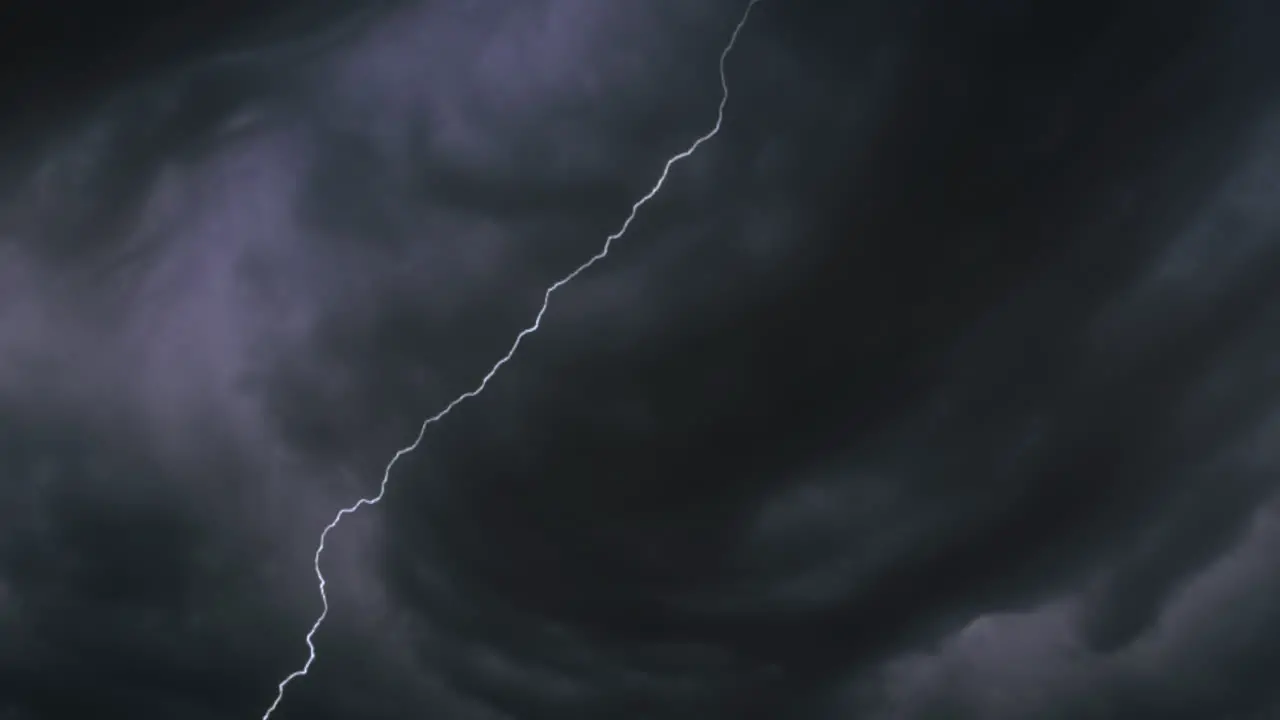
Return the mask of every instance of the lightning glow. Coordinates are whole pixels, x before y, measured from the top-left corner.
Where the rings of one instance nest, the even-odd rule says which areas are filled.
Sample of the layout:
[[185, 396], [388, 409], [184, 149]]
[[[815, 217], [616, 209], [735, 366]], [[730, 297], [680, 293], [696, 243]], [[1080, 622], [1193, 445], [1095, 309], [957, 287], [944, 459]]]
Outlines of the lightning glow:
[[729, 95], [725, 66], [727, 58], [736, 43], [753, 7], [762, 0], [750, 0], [719, 57], [719, 74], [722, 93], [714, 125], [684, 150], [668, 159], [658, 179], [648, 192], [633, 204], [629, 214], [618, 230], [607, 237], [598, 252], [545, 290], [543, 300], [532, 324], [519, 332], [507, 352], [490, 369], [473, 389], [458, 396], [438, 412], [423, 421], [413, 442], [396, 452], [386, 466], [376, 495], [360, 499], [353, 504], [340, 510], [321, 533], [313, 559], [313, 565], [323, 609], [304, 638], [310, 654], [303, 666], [279, 682], [276, 697], [261, 719], [268, 720], [281, 703], [286, 687], [293, 681], [308, 674], [317, 656], [314, 638], [327, 616], [329, 606], [326, 591], [326, 580], [321, 569], [321, 559], [329, 533], [339, 525], [342, 519], [363, 507], [378, 504], [385, 496], [393, 468], [401, 458], [417, 449], [424, 438], [427, 428], [443, 419], [461, 403], [482, 393], [492, 379], [515, 354], [525, 338], [539, 329], [553, 294], [608, 255], [613, 243], [625, 234], [641, 208], [660, 191], [674, 165], [694, 154], [700, 147], [720, 132]]

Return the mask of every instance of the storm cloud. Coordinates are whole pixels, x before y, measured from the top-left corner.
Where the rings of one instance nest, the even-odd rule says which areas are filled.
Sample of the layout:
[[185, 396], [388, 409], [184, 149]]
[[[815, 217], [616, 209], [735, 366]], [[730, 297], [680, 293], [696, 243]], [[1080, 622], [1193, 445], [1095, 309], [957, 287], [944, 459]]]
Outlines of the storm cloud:
[[[396, 466], [385, 503], [344, 519], [323, 556], [331, 606], [312, 673], [291, 685], [275, 717], [620, 718], [1268, 718], [1276, 712], [1276, 467], [1280, 153], [1275, 10], [1266, 2], [865, 2], [842, 8], [762, 0], [726, 63], [730, 96], [721, 132], [674, 171], [607, 258], [555, 296], [542, 326], [480, 396], [460, 406]], [[272, 4], [83, 10], [100, 28], [69, 32], [49, 10], [12, 10], [0, 165], [0, 717], [51, 718], [89, 710], [146, 718], [260, 718], [280, 681], [307, 659], [303, 637], [321, 608], [311, 564], [319, 533], [338, 509], [374, 492], [387, 462], [427, 417], [476, 384], [535, 315], [546, 287], [595, 253], [674, 155], [713, 125], [720, 96], [717, 61], [746, 2], [436, 2]]]

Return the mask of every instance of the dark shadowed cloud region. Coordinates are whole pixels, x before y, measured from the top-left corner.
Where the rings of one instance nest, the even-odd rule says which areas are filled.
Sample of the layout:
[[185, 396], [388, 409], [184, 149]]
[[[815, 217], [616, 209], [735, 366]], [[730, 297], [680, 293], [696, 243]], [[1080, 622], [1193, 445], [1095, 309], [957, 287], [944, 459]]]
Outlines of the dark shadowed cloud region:
[[[608, 254], [560, 289], [513, 359], [400, 459], [383, 502], [347, 517], [326, 539], [327, 612], [309, 673], [292, 683], [272, 718], [923, 720], [1268, 720], [1280, 716], [1280, 505], [1275, 492], [1280, 464], [1280, 78], [1272, 2], [930, 1], [821, 4], [761, 0], [724, 65], [730, 93], [719, 132], [676, 166]], [[162, 720], [260, 719], [281, 680], [307, 660], [304, 637], [322, 608], [311, 563], [317, 540], [338, 509], [377, 492], [386, 464], [432, 414], [475, 387], [535, 317], [548, 287], [598, 252], [674, 156], [713, 126], [721, 96], [717, 62], [747, 0], [600, 3], [587, 0], [157, 3], [14, 2], [0, 10], [0, 585], [0, 720], [43, 720], [91, 714]]]

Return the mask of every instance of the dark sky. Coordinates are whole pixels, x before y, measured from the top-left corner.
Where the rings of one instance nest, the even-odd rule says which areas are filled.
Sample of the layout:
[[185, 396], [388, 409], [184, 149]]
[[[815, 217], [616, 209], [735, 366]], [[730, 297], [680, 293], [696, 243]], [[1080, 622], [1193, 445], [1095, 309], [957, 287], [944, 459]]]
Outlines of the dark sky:
[[[865, 0], [853, 4], [760, 0], [725, 65], [730, 94], [720, 132], [679, 165], [607, 257], [555, 294], [541, 325], [479, 395], [459, 405], [395, 466], [384, 502], [343, 519], [322, 556], [330, 604], [310, 673], [291, 684], [272, 719], [417, 720], [1274, 720], [1280, 705], [1280, 93], [1280, 6], [1268, 0]], [[112, 717], [164, 720], [257, 720], [308, 652], [303, 638], [322, 608], [311, 562], [320, 532], [339, 509], [376, 492], [386, 464], [428, 417], [477, 384], [535, 317], [546, 287], [596, 253], [674, 155], [713, 127], [721, 92], [716, 65], [747, 0], [39, 2], [0, 5], [0, 720]]]

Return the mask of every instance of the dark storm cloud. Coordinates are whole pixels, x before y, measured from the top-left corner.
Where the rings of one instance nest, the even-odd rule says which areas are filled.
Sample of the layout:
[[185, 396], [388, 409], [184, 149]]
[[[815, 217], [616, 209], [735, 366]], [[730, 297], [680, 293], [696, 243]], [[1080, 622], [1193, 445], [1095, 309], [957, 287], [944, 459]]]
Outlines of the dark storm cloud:
[[[607, 261], [556, 296], [545, 325], [486, 391], [433, 430], [398, 468], [387, 506], [346, 519], [325, 556], [332, 608], [313, 673], [291, 687], [277, 717], [646, 717], [1219, 717], [1265, 711], [1274, 652], [1273, 501], [1275, 130], [1266, 3], [976, 3], [886, 3], [839, 11], [764, 0], [729, 62], [730, 103], [722, 134], [679, 168]], [[0, 405], [5, 479], [0, 514], [0, 711], [42, 718], [90, 708], [146, 717], [260, 717], [277, 682], [304, 660], [302, 637], [319, 608], [309, 558], [331, 512], [373, 488], [386, 461], [427, 415], [473, 385], [532, 317], [545, 286], [594, 252], [673, 154], [715, 120], [717, 56], [742, 4], [660, 2], [625, 8], [575, 0], [530, 3], [395, 3], [367, 15], [277, 15], [276, 34], [226, 33], [186, 54], [145, 58], [60, 103], [96, 110], [8, 134], [0, 215]]]
[[[681, 142], [685, 113], [702, 117], [683, 137], [702, 132], [715, 115], [716, 55], [733, 19], [730, 13], [652, 8], [634, 16], [600, 14], [588, 6], [551, 5], [517, 12], [452, 6], [406, 7], [341, 48], [299, 65], [218, 61], [130, 87], [52, 141], [38, 162], [17, 154], [8, 171], [19, 178], [6, 206], [5, 396], [13, 427], [8, 508], [28, 519], [5, 524], [19, 607], [9, 626], [34, 645], [10, 644], [11, 688], [41, 707], [80, 702], [49, 685], [61, 673], [86, 697], [106, 693], [121, 707], [168, 695], [141, 677], [168, 663], [155, 684], [178, 683], [174, 704], [244, 703], [242, 674], [212, 670], [238, 652], [283, 657], [299, 649], [300, 635], [254, 640], [255, 630], [271, 620], [270, 598], [284, 585], [292, 617], [304, 617], [315, 599], [305, 562], [323, 516], [358, 489], [333, 479], [347, 463], [368, 479], [423, 410], [470, 382], [525, 321], [540, 288], [595, 246]], [[385, 614], [376, 579], [363, 573], [377, 530], [353, 523], [326, 561], [348, 616]], [[523, 662], [459, 642], [460, 664], [498, 673], [519, 690], [555, 679], [536, 656]], [[646, 76], [673, 73], [668, 90], [690, 104], [651, 108], [660, 88]], [[643, 666], [617, 681], [646, 684]], [[592, 127], [630, 122], [591, 140]], [[393, 666], [393, 649], [366, 648]], [[438, 703], [456, 690], [423, 691]], [[341, 648], [341, 627], [326, 639]]]

